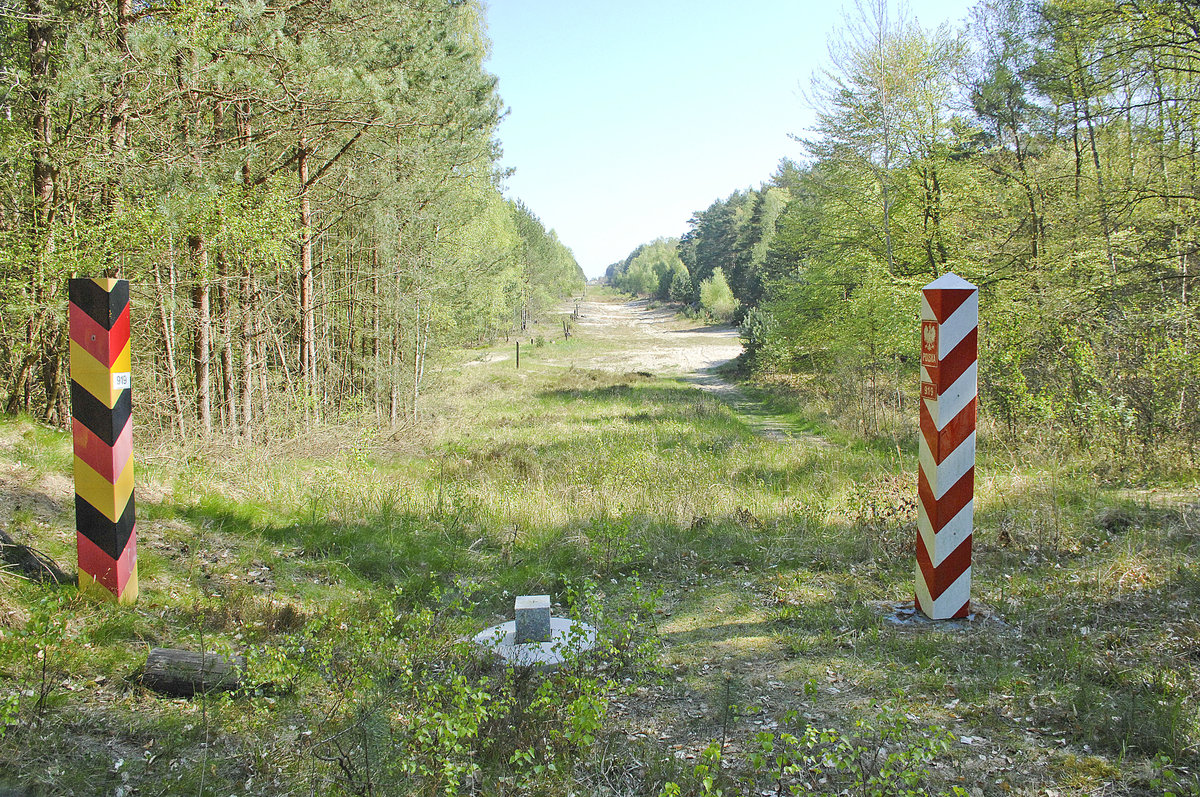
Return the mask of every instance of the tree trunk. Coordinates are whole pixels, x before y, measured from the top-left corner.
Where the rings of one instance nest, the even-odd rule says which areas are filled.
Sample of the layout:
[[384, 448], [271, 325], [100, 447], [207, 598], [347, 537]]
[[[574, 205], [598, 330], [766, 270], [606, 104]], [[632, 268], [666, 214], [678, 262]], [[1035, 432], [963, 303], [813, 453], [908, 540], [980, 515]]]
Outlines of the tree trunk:
[[128, 87], [129, 62], [132, 58], [129, 42], [129, 32], [132, 14], [132, 0], [116, 0], [116, 19], [115, 42], [121, 68], [113, 87], [112, 107], [109, 123], [109, 149], [113, 160], [111, 176], [106, 187], [109, 212], [115, 216], [122, 212], [122, 199], [120, 186], [123, 169], [122, 159], [127, 146], [128, 132], [128, 119], [130, 103]]
[[32, 105], [31, 130], [32, 187], [34, 206], [33, 218], [36, 235], [41, 237], [41, 244], [34, 252], [38, 256], [49, 249], [49, 229], [53, 219], [53, 204], [56, 173], [49, 156], [52, 143], [51, 96], [48, 84], [50, 76], [50, 47], [54, 28], [46, 18], [42, 0], [28, 0], [28, 18], [27, 26], [30, 57], [29, 64], [30, 97]]
[[1072, 140], [1074, 156], [1074, 204], [1077, 213], [1081, 202], [1082, 178], [1083, 150], [1079, 135], [1079, 127], [1078, 123], [1079, 117], [1078, 100], [1072, 91]]
[[[389, 389], [389, 426], [394, 429], [398, 423], [401, 401], [399, 379], [399, 366], [402, 359], [401, 349], [402, 341], [402, 327], [398, 315], [395, 311], [389, 319], [391, 330], [391, 347], [389, 352], [387, 377]], [[393, 276], [393, 300], [398, 302], [401, 295], [401, 264], [404, 254], [399, 254]], [[399, 240], [397, 250], [401, 251]]]
[[217, 253], [218, 272], [217, 295], [219, 327], [221, 338], [220, 361], [222, 389], [222, 404], [227, 430], [237, 432], [239, 419], [235, 394], [234, 369], [233, 361], [232, 304], [229, 289], [229, 280], [226, 261], [222, 253]]
[[[160, 324], [160, 330], [163, 338], [168, 384], [172, 399], [175, 413], [174, 422], [181, 439], [185, 437], [185, 410], [181, 395], [175, 352], [175, 329], [173, 308], [173, 299], [169, 302], [163, 287], [158, 266], [154, 264], [153, 273], [157, 294], [157, 306]], [[173, 265], [169, 276], [172, 286], [174, 283], [174, 270]]]
[[247, 266], [243, 279], [241, 328], [242, 360], [241, 404], [242, 412], [241, 425], [243, 436], [249, 437], [253, 421], [253, 390], [256, 364], [254, 359], [255, 327], [256, 296], [252, 270]]
[[392, 344], [389, 359], [389, 370], [388, 374], [389, 390], [389, 426], [394, 429], [398, 423], [400, 408], [400, 396], [398, 375], [400, 362], [401, 330], [400, 324], [393, 320]]
[[[56, 182], [56, 171], [50, 158], [53, 141], [50, 51], [54, 29], [41, 0], [28, 0], [26, 25], [29, 50], [29, 93], [31, 112], [29, 120], [32, 196], [30, 244], [31, 264], [29, 297], [33, 305], [25, 330], [24, 354], [14, 380], [6, 407], [9, 412], [30, 411], [34, 380], [39, 376], [45, 386], [48, 369], [47, 359], [54, 359], [54, 354], [47, 350], [48, 341], [56, 336], [49, 306], [55, 292], [46, 275], [47, 255], [52, 251]], [[50, 415], [53, 406], [48, 395], [44, 415]], [[41, 364], [42, 373], [35, 377], [35, 369]]]
[[256, 340], [256, 359], [258, 366], [260, 397], [261, 407], [259, 413], [260, 418], [265, 420], [270, 418], [271, 409], [269, 389], [270, 385], [268, 363], [268, 355], [266, 335], [266, 322], [260, 318], [256, 324], [257, 335]]
[[[257, 329], [258, 294], [252, 265], [247, 261], [243, 275], [241, 300], [242, 368], [241, 402], [242, 414], [241, 422], [243, 437], [251, 438], [253, 422], [253, 397], [256, 367], [263, 369], [263, 392], [265, 393], [265, 350], [259, 338], [263, 330]], [[248, 154], [252, 134], [251, 111], [249, 100], [240, 100], [233, 105], [236, 134], [245, 154], [241, 166], [242, 191], [249, 193], [252, 189], [252, 173]], [[265, 394], [262, 404], [265, 408]]]
[[315, 348], [313, 339], [315, 328], [313, 316], [313, 275], [311, 213], [309, 190], [309, 155], [306, 139], [302, 136], [299, 143], [298, 158], [300, 245], [299, 297], [299, 374], [302, 385], [302, 394], [305, 399], [305, 417], [311, 417], [313, 401], [315, 397]]
[[196, 316], [196, 326], [194, 334], [194, 360], [196, 395], [196, 412], [202, 434], [209, 437], [213, 430], [209, 387], [210, 367], [211, 333], [210, 295], [207, 283], [207, 254], [203, 238], [197, 234], [188, 239], [192, 257], [196, 267], [196, 283], [193, 289], [192, 301]]
[[[1094, 125], [1089, 107], [1089, 98], [1085, 95], [1082, 99], [1082, 104], [1090, 148], [1096, 173], [1097, 193], [1103, 237], [1105, 241], [1107, 258], [1113, 273], [1114, 282], [1117, 277], [1117, 270], [1114, 253], [1112, 246], [1112, 233], [1108, 211], [1103, 173], [1095, 134]], [[1076, 57], [1080, 58], [1077, 52]]]
[[377, 422], [382, 422], [382, 410], [381, 349], [380, 345], [381, 325], [381, 319], [378, 246], [373, 244], [372, 251], [373, 266], [372, 273], [372, 318], [371, 355], [373, 382], [373, 398]]
[[[12, 385], [5, 409], [8, 414], [12, 414], [29, 409], [29, 381], [37, 358], [27, 340], [26, 351]], [[26, 338], [40, 336], [40, 318], [31, 318], [27, 327]]]
[[[234, 106], [235, 123], [240, 146], [247, 149], [251, 143], [252, 129], [250, 105], [248, 101], [240, 101]], [[252, 178], [250, 162], [247, 158], [242, 161], [241, 170], [242, 186], [248, 190], [252, 184]]]
[[42, 337], [45, 342], [42, 359], [42, 382], [45, 399], [44, 420], [49, 424], [65, 427], [69, 425], [70, 417], [58, 417], [57, 412], [64, 392], [63, 375], [64, 374], [62, 353], [67, 342], [62, 325], [56, 314], [51, 316], [55, 322], [51, 333]]
[[416, 303], [416, 309], [413, 340], [414, 344], [413, 379], [411, 415], [414, 422], [418, 419], [418, 408], [420, 392], [420, 384], [423, 373], [424, 353], [426, 335], [422, 334], [422, 324], [424, 320], [421, 313], [421, 302], [419, 294]]

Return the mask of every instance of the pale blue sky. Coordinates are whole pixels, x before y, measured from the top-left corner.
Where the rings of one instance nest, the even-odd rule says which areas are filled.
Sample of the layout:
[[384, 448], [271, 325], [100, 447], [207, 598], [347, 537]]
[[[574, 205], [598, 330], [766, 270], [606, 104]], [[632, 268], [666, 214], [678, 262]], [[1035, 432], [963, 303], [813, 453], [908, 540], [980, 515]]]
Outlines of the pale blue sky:
[[[827, 38], [842, 22], [842, 1], [770, 0], [723, 1], [685, 0], [488, 0], [487, 22], [493, 51], [485, 68], [499, 77], [499, 91], [510, 113], [498, 129], [504, 152], [503, 165], [517, 170], [506, 182], [506, 196], [522, 199], [571, 249], [589, 277], [601, 275], [607, 265], [626, 256], [637, 245], [660, 236], [681, 236], [692, 213], [735, 191], [768, 180], [782, 157], [800, 158], [802, 151], [788, 134], [803, 134], [813, 115], [802, 96], [814, 71], [827, 63]], [[965, 19], [974, 0], [909, 0], [910, 13], [926, 27]]]

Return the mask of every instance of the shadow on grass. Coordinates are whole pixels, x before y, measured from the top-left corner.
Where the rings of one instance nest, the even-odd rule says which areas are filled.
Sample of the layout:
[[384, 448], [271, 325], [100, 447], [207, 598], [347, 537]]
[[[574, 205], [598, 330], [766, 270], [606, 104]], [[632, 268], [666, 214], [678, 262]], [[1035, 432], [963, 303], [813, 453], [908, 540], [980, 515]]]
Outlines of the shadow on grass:
[[[978, 551], [975, 566], [992, 584], [977, 587], [983, 596], [1014, 574], [1011, 597], [999, 606], [998, 622], [969, 626], [879, 627], [878, 644], [856, 644], [855, 653], [865, 670], [888, 673], [892, 687], [942, 700], [949, 690], [966, 704], [986, 708], [987, 720], [1002, 729], [1025, 728], [1118, 756], [1133, 751], [1149, 756], [1165, 755], [1177, 763], [1194, 767], [1200, 760], [1194, 741], [1200, 733], [1197, 625], [1179, 610], [1200, 603], [1200, 576], [1193, 562], [1169, 535], [1148, 539], [1141, 529], [1133, 528], [1094, 548], [1032, 561], [1017, 550]], [[1176, 560], [1161, 582], [1133, 589], [1079, 580], [1079, 574], [1108, 572], [1109, 556], [1127, 550]], [[835, 623], [809, 601], [777, 615], [782, 628], [817, 633]], [[1145, 565], [1135, 558], [1129, 566], [1132, 572]]]
[[690, 407], [705, 400], [703, 395], [686, 386], [669, 387], [655, 381], [637, 384], [622, 383], [592, 387], [562, 387], [536, 393], [537, 397], [547, 401], [556, 401], [564, 403], [584, 401], [608, 404], [621, 400], [642, 405], [662, 406], [667, 408]]
[[569, 586], [586, 579], [604, 580], [635, 571], [648, 578], [668, 581], [699, 572], [720, 572], [735, 568], [764, 569], [779, 563], [820, 555], [835, 537], [831, 529], [815, 527], [811, 518], [782, 519], [769, 528], [734, 514], [714, 514], [688, 526], [643, 514], [615, 515], [521, 529], [499, 525], [495, 517], [471, 506], [450, 508], [441, 514], [393, 509], [369, 510], [347, 521], [323, 507], [298, 511], [286, 518], [275, 518], [252, 506], [211, 496], [193, 506], [159, 507], [163, 515], [173, 514], [197, 527], [213, 529], [212, 545], [221, 545], [218, 535], [262, 541], [276, 550], [275, 581], [286, 591], [288, 582], [329, 583], [333, 578], [350, 587], [399, 588], [404, 604], [417, 605], [439, 590], [470, 584], [478, 590], [479, 609], [507, 615], [514, 595], [548, 593], [560, 600]]
[[717, 622], [710, 616], [707, 622], [701, 626], [690, 629], [660, 633], [660, 639], [671, 645], [684, 645], [702, 642], [717, 643], [743, 637], [757, 637], [770, 636], [778, 631], [776, 624], [770, 620], [751, 622], [741, 621]]
[[732, 332], [736, 332], [738, 328], [725, 324], [708, 324], [679, 330], [681, 332], [703, 334], [714, 334], [727, 336]]
[[196, 524], [202, 524], [242, 538], [257, 538], [294, 552], [279, 564], [293, 571], [285, 577], [303, 578], [306, 572], [333, 564], [341, 565], [360, 585], [400, 589], [406, 603], [416, 604], [428, 598], [435, 590], [452, 586], [457, 578], [468, 578], [512, 592], [545, 592], [555, 585], [578, 569], [574, 564], [587, 558], [563, 531], [539, 535], [536, 544], [512, 546], [480, 533], [478, 527], [453, 514], [439, 518], [424, 514], [401, 512], [378, 512], [350, 522], [322, 516], [292, 518], [290, 522], [264, 522], [236, 506], [207, 501], [197, 505], [179, 508], [177, 515]]

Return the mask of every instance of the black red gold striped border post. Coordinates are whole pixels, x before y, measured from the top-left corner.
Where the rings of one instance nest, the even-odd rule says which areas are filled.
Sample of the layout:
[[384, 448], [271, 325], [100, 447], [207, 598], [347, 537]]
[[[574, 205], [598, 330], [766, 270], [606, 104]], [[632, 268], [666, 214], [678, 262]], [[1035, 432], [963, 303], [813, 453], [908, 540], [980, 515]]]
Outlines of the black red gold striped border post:
[[918, 504], [915, 587], [917, 609], [931, 619], [965, 618], [969, 611], [971, 579], [977, 380], [978, 289], [955, 274], [948, 273], [922, 288], [922, 341]]
[[138, 592], [131, 425], [129, 281], [116, 279], [70, 279], [69, 284], [69, 321], [72, 413], [79, 590], [126, 604], [135, 602]]

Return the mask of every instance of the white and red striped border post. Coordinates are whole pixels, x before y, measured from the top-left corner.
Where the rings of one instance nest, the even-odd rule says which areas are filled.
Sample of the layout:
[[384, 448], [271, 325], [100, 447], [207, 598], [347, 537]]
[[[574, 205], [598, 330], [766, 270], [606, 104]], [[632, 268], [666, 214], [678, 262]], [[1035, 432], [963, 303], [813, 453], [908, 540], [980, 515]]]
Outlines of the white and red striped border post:
[[922, 337], [918, 507], [918, 531], [916, 543], [916, 607], [930, 619], [962, 618], [969, 613], [973, 517], [977, 376], [978, 288], [949, 272], [922, 288]]

